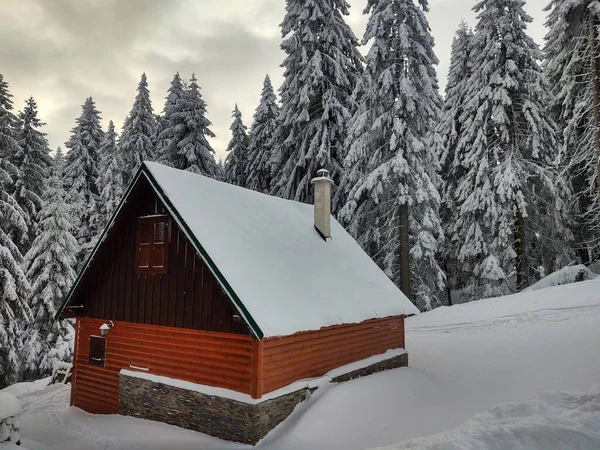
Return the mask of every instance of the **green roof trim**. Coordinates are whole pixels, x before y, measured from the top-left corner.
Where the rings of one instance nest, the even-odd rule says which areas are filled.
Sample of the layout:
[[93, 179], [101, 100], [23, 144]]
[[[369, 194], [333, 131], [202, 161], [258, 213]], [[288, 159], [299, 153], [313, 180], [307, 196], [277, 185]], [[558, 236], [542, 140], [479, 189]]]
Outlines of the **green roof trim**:
[[245, 319], [253, 334], [259, 339], [263, 338], [264, 334], [252, 316], [234, 290], [208, 254], [162, 189], [146, 165], [142, 164], [117, 209], [111, 218], [93, 250], [79, 274], [74, 284], [65, 298], [55, 317], [59, 319], [70, 300], [98, 249], [104, 240], [120, 211], [126, 202], [131, 192], [141, 176], [144, 175], [157, 195], [165, 205], [194, 247], [196, 251], [206, 264], [217, 279], [238, 311]]

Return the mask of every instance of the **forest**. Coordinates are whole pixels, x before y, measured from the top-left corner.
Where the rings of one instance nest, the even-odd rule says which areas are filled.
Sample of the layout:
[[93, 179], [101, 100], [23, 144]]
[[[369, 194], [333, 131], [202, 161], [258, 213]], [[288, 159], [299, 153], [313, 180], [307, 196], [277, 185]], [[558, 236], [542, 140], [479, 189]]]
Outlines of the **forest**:
[[236, 105], [232, 113], [231, 136], [225, 161], [217, 161], [210, 140], [214, 135], [198, 79], [175, 74], [162, 107], [153, 107], [147, 77], [142, 74], [131, 110], [119, 133], [112, 122], [102, 129], [100, 106], [87, 97], [64, 149], [50, 149], [34, 97], [27, 100], [20, 110], [13, 104], [8, 81], [0, 73], [0, 386], [49, 374], [55, 362], [71, 359], [73, 328], [68, 321], [55, 321], [54, 315], [143, 161], [153, 161], [279, 197], [312, 203], [311, 180], [322, 167], [329, 170], [335, 183], [332, 213], [420, 310], [519, 292], [548, 274], [571, 264], [589, 264], [599, 257], [600, 219], [600, 7], [595, 0], [551, 0], [546, 8], [548, 33], [541, 49], [526, 32], [532, 20], [524, 10], [524, 0], [481, 0], [476, 3], [477, 22], [473, 30], [463, 22], [455, 33], [445, 93], [440, 92], [436, 71], [437, 59], [427, 17], [428, 0], [368, 0], [364, 13], [369, 15], [365, 34], [359, 40], [345, 20], [349, 8], [344, 0], [286, 0], [286, 13], [281, 24], [284, 80], [276, 93], [268, 74], [249, 128]]

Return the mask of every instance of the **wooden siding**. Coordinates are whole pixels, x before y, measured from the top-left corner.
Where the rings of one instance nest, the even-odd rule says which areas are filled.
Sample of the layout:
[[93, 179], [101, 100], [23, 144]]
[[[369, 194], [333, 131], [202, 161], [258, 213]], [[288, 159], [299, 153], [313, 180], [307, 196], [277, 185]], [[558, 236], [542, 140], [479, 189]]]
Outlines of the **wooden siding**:
[[404, 319], [402, 315], [388, 318], [369, 320], [358, 324], [338, 325], [311, 332], [304, 332], [280, 338], [270, 338], [263, 341], [262, 357], [263, 361], [262, 380], [258, 389], [263, 394], [267, 393], [301, 379], [321, 376], [333, 369], [395, 348], [404, 348]]
[[133, 366], [147, 368], [149, 373], [185, 380], [206, 385], [223, 387], [248, 394], [252, 394], [253, 342], [252, 337], [236, 334], [211, 332], [160, 326], [153, 326], [123, 322], [116, 322], [106, 338], [106, 362], [104, 367], [89, 365], [89, 344], [90, 336], [99, 334], [99, 328], [105, 321], [97, 319], [77, 318], [73, 382], [71, 403], [91, 413], [117, 413], [119, 397], [119, 371]]
[[156, 195], [146, 179], [142, 177], [134, 189], [87, 270], [69, 304], [84, 307], [71, 310], [76, 315], [109, 320], [250, 335], [249, 329], [242, 319], [236, 318], [237, 310], [208, 267], [198, 255], [182, 231], [171, 216], [168, 231], [168, 257], [166, 274], [135, 273], [137, 217], [160, 214], [169, 215], [164, 205]]

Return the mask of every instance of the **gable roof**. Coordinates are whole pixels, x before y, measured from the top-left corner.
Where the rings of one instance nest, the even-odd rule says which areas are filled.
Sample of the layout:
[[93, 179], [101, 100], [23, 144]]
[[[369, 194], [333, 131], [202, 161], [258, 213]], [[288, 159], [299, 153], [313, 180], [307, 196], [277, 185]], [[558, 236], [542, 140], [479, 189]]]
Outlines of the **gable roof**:
[[[313, 206], [263, 194], [185, 171], [175, 169], [156, 163], [145, 162], [136, 177], [145, 176], [216, 277], [254, 333], [259, 338], [287, 335], [302, 331], [315, 330], [328, 326], [396, 315], [418, 313], [417, 309], [369, 257], [336, 220], [332, 218], [330, 239], [324, 242], [313, 226]], [[74, 286], [64, 303], [59, 314], [68, 302]]]

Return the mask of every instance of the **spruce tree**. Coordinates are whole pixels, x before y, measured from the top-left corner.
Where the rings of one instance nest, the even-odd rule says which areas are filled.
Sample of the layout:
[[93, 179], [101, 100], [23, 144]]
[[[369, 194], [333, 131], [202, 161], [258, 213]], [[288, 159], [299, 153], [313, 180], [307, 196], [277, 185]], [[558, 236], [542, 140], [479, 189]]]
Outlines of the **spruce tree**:
[[246, 184], [248, 188], [265, 193], [269, 193], [271, 188], [271, 179], [273, 144], [273, 138], [279, 123], [279, 108], [270, 78], [267, 74], [264, 81], [260, 102], [254, 114], [254, 120], [252, 125], [248, 150], [248, 160], [246, 178]]
[[78, 255], [78, 268], [82, 266], [89, 252], [94, 245], [100, 231], [99, 208], [98, 199], [99, 195], [97, 182], [99, 166], [99, 150], [104, 137], [100, 122], [100, 113], [96, 108], [93, 100], [90, 96], [83, 105], [81, 116], [77, 119], [70, 138], [66, 145], [69, 150], [66, 156], [63, 181], [72, 218], [73, 232], [80, 246], [80, 251]]
[[[446, 235], [451, 235], [452, 224], [451, 220], [454, 213], [453, 193], [456, 189], [457, 171], [450, 170], [454, 158], [457, 141], [462, 132], [462, 123], [460, 119], [464, 104], [467, 100], [468, 82], [471, 75], [471, 51], [473, 35], [472, 31], [463, 20], [453, 38], [449, 72], [448, 74], [441, 120], [438, 127], [441, 145], [439, 156], [443, 186], [442, 205], [440, 212]], [[452, 303], [452, 290], [462, 289], [462, 284], [457, 278], [457, 270], [456, 249], [452, 247], [451, 240], [446, 240], [442, 250], [442, 260], [447, 279], [447, 286], [448, 304]]]
[[120, 148], [122, 153], [123, 173], [123, 184], [127, 186], [141, 165], [143, 161], [152, 161], [155, 157], [155, 136], [157, 125], [151, 102], [146, 75], [143, 73], [137, 89], [137, 94], [132, 108], [123, 125], [122, 133], [120, 139]]
[[[533, 20], [524, 12], [522, 0], [484, 0], [477, 3], [474, 9], [478, 14], [471, 56], [473, 63], [467, 95], [460, 118], [462, 129], [457, 141], [449, 177], [457, 183], [452, 193], [454, 209], [450, 239], [456, 251], [462, 279], [466, 281], [464, 294], [470, 299], [500, 295], [526, 287], [534, 276], [529, 248], [543, 244], [538, 235], [550, 241], [561, 233], [568, 239], [564, 225], [563, 183], [558, 179], [553, 163], [556, 157], [555, 125], [546, 115], [544, 109], [548, 96], [547, 87], [537, 61], [542, 58], [538, 47], [526, 33], [527, 24]], [[553, 230], [549, 230], [538, 221], [542, 217], [553, 217]], [[510, 273], [516, 273], [516, 279], [509, 278]]]
[[99, 231], [102, 232], [118, 206], [123, 196], [125, 187], [123, 180], [123, 173], [121, 169], [124, 165], [122, 161], [123, 154], [117, 145], [117, 134], [115, 130], [114, 124], [111, 120], [110, 122], [101, 147], [100, 173], [98, 179], [98, 189], [100, 193], [100, 222]]
[[344, 15], [349, 15], [349, 6], [345, 0], [286, 0], [286, 14], [282, 24], [282, 35], [284, 39], [281, 47], [287, 55], [283, 63], [285, 77], [281, 90], [281, 121], [274, 138], [274, 146], [277, 150], [273, 163], [273, 195], [304, 202], [312, 202], [312, 189], [310, 181], [322, 167], [329, 170], [334, 181], [339, 184], [343, 171], [342, 162], [346, 154], [344, 144], [347, 122], [355, 106], [352, 93], [362, 70], [362, 57], [357, 49], [358, 42], [351, 29], [344, 21]]
[[54, 318], [60, 303], [76, 279], [75, 269], [78, 243], [71, 233], [72, 226], [62, 184], [55, 172], [47, 181], [45, 194], [43, 194], [44, 206], [39, 215], [39, 233], [25, 259], [25, 266], [31, 285], [29, 305], [33, 316], [33, 321], [25, 333], [24, 346], [24, 379], [34, 379], [50, 374], [56, 361], [68, 361], [71, 357], [71, 346], [73, 339], [73, 328], [65, 321], [59, 321]]
[[574, 200], [575, 238], [577, 242], [579, 259], [586, 264], [599, 257], [600, 229], [600, 45], [598, 27], [600, 23], [600, 3], [596, 0], [571, 0], [567, 1], [551, 0], [546, 9], [548, 13], [546, 44], [544, 48], [544, 71], [552, 90], [551, 112], [560, 132], [560, 149], [561, 159], [574, 192]]
[[216, 177], [218, 170], [214, 155], [214, 151], [206, 137], [216, 137], [210, 129], [211, 123], [206, 117], [206, 103], [202, 97], [194, 73], [187, 87], [183, 88], [178, 73], [171, 85], [165, 108], [165, 116], [166, 124], [161, 136], [163, 144], [160, 157], [158, 161], [165, 164], [181, 170], [185, 170], [211, 177]]
[[37, 234], [37, 225], [36, 218], [42, 206], [42, 196], [46, 180], [50, 173], [52, 161], [48, 144], [45, 134], [38, 129], [45, 125], [38, 117], [37, 105], [32, 96], [26, 102], [25, 108], [19, 115], [20, 128], [18, 134], [19, 149], [11, 158], [13, 165], [19, 170], [15, 173], [13, 190], [15, 199], [25, 214], [25, 218], [28, 226], [28, 232], [17, 245], [22, 253], [26, 253]]
[[363, 42], [374, 41], [366, 57], [365, 73], [356, 91], [356, 97], [359, 101], [358, 109], [350, 121], [347, 144], [350, 153], [346, 157], [348, 200], [339, 215], [364, 248], [417, 306], [423, 311], [438, 306], [444, 285], [444, 277], [436, 258], [443, 236], [440, 223], [437, 169], [438, 161], [434, 150], [434, 127], [439, 116], [441, 103], [434, 66], [438, 62], [433, 50], [433, 42], [426, 16], [427, 2], [422, 0], [419, 7], [411, 0], [369, 0], [365, 13], [370, 13]]
[[242, 115], [236, 104], [232, 114], [234, 119], [230, 129], [232, 133], [232, 138], [229, 143], [227, 149], [227, 155], [224, 168], [223, 181], [246, 188], [246, 178], [248, 159], [248, 147], [249, 141], [245, 126], [242, 120]]
[[[5, 170], [7, 167], [9, 158], [20, 150], [18, 142], [18, 133], [17, 118], [12, 111], [13, 109], [12, 94], [10, 94], [8, 84], [4, 79], [0, 72], [0, 163], [5, 163]], [[14, 167], [9, 170], [13, 171]]]
[[171, 165], [164, 154], [164, 153], [175, 130], [170, 127], [172, 116], [175, 111], [175, 106], [177, 103], [183, 96], [185, 87], [178, 71], [172, 80], [171, 85], [168, 91], [162, 117], [161, 116], [160, 125], [156, 130], [160, 129], [157, 135], [157, 141], [156, 160], [165, 164]]
[[[26, 302], [29, 290], [29, 284], [22, 268], [23, 258], [21, 253], [10, 237], [12, 230], [18, 230], [20, 235], [25, 235], [27, 231], [26, 215], [19, 205], [8, 192], [8, 186], [12, 185], [13, 181], [4, 164], [0, 164], [0, 389], [19, 380], [21, 363], [19, 353], [22, 331], [25, 325], [31, 319], [31, 314]], [[0, 163], [5, 160], [1, 157]]]

